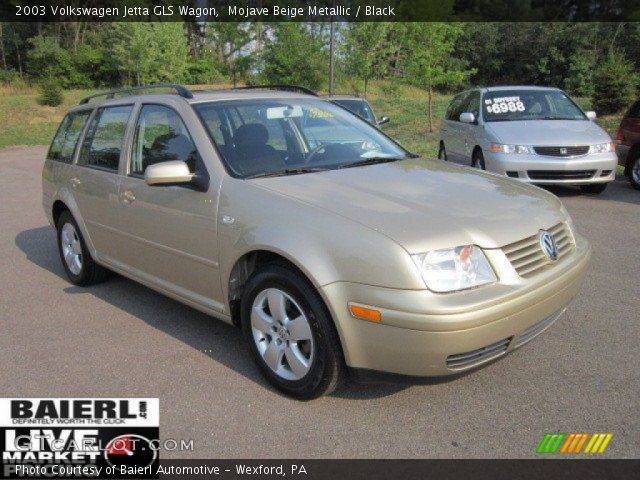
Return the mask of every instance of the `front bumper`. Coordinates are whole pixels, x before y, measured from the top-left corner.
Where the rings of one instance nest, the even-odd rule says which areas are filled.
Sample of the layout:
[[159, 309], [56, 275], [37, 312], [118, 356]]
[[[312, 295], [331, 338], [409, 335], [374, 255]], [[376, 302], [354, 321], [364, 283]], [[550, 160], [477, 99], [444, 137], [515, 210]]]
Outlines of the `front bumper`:
[[[551, 157], [534, 154], [508, 154], [485, 152], [485, 165], [488, 170], [532, 183], [548, 185], [553, 184], [567, 184], [574, 185], [609, 182], [615, 180], [615, 171], [618, 160], [616, 153], [612, 152], [597, 154], [590, 154], [573, 157]], [[568, 172], [591, 172], [584, 177], [577, 178]], [[548, 176], [544, 174], [534, 176], [532, 172], [556, 172]], [[565, 173], [568, 178], [562, 178]]]
[[[553, 268], [530, 279], [492, 285], [450, 294], [435, 294], [426, 290], [397, 290], [339, 281], [321, 288], [321, 292], [333, 314], [341, 339], [347, 365], [354, 368], [414, 376], [436, 376], [449, 375], [473, 368], [505, 354], [522, 345], [548, 327], [566, 307], [579, 291], [591, 256], [591, 249], [586, 241], [578, 237], [574, 252], [562, 260]], [[349, 302], [376, 308], [382, 313], [382, 323], [373, 323], [353, 318], [348, 311]], [[473, 361], [467, 363], [459, 361], [462, 356]]]

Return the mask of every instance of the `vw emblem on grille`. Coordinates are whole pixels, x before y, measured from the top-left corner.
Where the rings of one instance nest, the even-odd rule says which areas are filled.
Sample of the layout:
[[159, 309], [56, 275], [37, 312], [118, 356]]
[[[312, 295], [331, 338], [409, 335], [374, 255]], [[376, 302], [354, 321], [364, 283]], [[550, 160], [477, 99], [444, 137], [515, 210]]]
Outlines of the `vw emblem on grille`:
[[566, 147], [560, 147], [559, 151], [561, 155], [567, 155], [568, 151]]
[[558, 259], [558, 249], [556, 241], [554, 237], [549, 232], [545, 231], [541, 231], [539, 237], [539, 242], [542, 250], [550, 260], [555, 261]]

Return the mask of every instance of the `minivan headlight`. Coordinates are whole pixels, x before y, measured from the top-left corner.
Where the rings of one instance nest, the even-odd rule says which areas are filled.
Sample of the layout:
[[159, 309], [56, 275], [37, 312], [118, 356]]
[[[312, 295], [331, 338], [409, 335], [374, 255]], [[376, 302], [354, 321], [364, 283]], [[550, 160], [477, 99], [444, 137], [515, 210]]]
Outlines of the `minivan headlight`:
[[589, 153], [593, 154], [602, 153], [614, 152], [616, 151], [616, 147], [614, 142], [606, 142], [608, 143], [603, 143], [599, 144], [591, 145], [589, 149]]
[[412, 255], [413, 260], [417, 266], [426, 285], [429, 290], [440, 293], [462, 290], [495, 282], [497, 278], [484, 253], [479, 247], [472, 245], [446, 249], [436, 250], [421, 254]]
[[533, 154], [534, 152], [532, 146], [520, 145], [509, 145], [503, 144], [491, 143], [489, 146], [489, 151], [493, 153], [518, 154]]

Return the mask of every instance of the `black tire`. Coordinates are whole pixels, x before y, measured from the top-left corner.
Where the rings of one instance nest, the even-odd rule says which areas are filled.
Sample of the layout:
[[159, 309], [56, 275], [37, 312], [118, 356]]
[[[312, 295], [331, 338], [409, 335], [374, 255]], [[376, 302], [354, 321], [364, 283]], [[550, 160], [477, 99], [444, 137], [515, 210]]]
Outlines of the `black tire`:
[[605, 191], [608, 185], [608, 183], [599, 183], [595, 184], [590, 184], [580, 185], [580, 188], [583, 193], [590, 194], [600, 194]]
[[[250, 277], [244, 289], [241, 301], [241, 317], [244, 336], [255, 362], [266, 378], [275, 388], [292, 397], [302, 400], [310, 400], [331, 393], [344, 379], [346, 372], [340, 341], [331, 316], [323, 301], [311, 283], [298, 271], [284, 263], [274, 262], [260, 268]], [[251, 311], [257, 296], [269, 288], [277, 288], [291, 297], [300, 306], [308, 320], [313, 339], [314, 351], [308, 372], [298, 380], [285, 379], [270, 368], [262, 357], [254, 339], [251, 323]]]
[[627, 170], [627, 174], [629, 181], [633, 188], [640, 190], [640, 173], [636, 173], [634, 179], [634, 172], [640, 172], [640, 153], [633, 158], [629, 158], [626, 162], [630, 162]]
[[445, 161], [448, 161], [445, 147], [443, 143], [440, 143], [440, 145], [438, 153], [438, 159]]
[[484, 157], [482, 150], [479, 149], [474, 152], [472, 159], [472, 162], [471, 166], [475, 168], [477, 168], [481, 170], [486, 170], [485, 162]]
[[[108, 277], [108, 270], [96, 263], [91, 256], [77, 223], [69, 211], [65, 210], [59, 216], [56, 227], [57, 233], [58, 248], [62, 265], [69, 280], [74, 284], [80, 286], [88, 286], [102, 282]], [[66, 261], [63, 250], [63, 229], [66, 224], [71, 224], [75, 233], [75, 237], [81, 248], [81, 266], [79, 272], [72, 272]]]

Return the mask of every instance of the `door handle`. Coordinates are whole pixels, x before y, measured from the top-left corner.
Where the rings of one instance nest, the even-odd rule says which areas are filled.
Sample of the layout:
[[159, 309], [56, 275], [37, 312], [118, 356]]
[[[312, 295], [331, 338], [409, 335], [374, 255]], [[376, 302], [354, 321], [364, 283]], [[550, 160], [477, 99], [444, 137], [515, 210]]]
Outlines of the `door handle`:
[[132, 191], [127, 190], [122, 193], [122, 199], [124, 203], [129, 204], [135, 201], [135, 196]]
[[72, 187], [72, 188], [76, 189], [77, 187], [81, 185], [82, 182], [76, 177], [74, 177], [70, 179], [70, 183]]

